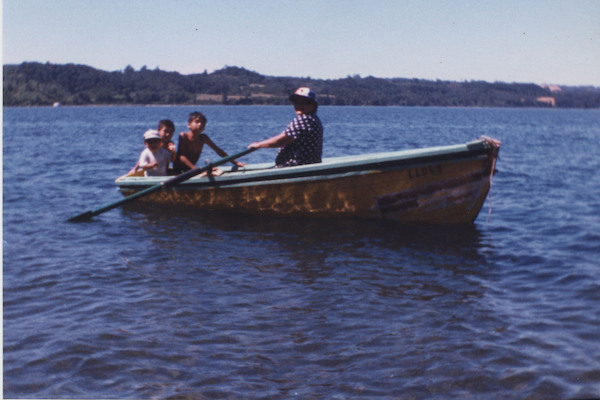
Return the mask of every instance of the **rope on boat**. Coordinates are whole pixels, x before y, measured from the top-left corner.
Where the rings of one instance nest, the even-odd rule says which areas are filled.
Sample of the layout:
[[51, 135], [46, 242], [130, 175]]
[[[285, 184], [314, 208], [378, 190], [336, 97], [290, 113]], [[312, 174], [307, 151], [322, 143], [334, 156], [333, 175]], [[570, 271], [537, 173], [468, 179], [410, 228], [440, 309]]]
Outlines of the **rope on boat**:
[[488, 224], [490, 221], [492, 209], [492, 179], [495, 171], [495, 167], [501, 142], [495, 139], [490, 138], [482, 135], [481, 140], [489, 144], [491, 148], [491, 152], [490, 156], [492, 160], [492, 163], [489, 180], [489, 190], [488, 195], [489, 203], [488, 220]]

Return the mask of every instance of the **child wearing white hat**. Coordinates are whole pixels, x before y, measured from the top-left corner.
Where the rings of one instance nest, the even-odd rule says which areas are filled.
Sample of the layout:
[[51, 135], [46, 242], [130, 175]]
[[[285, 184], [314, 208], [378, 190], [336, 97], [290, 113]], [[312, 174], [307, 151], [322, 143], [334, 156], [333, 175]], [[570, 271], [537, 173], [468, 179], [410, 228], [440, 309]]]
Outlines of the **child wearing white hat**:
[[145, 176], [162, 176], [167, 175], [167, 168], [172, 158], [172, 154], [161, 145], [161, 138], [158, 131], [150, 129], [144, 133], [144, 143], [146, 147], [141, 153], [139, 161], [139, 167], [143, 169]]

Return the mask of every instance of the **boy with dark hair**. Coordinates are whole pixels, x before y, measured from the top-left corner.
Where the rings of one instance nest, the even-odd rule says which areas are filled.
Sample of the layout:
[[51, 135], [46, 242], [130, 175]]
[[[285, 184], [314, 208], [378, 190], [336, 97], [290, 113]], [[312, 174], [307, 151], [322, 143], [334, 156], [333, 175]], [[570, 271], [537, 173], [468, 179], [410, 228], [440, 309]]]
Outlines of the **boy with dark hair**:
[[[176, 158], [173, 164], [174, 173], [177, 174], [196, 168], [195, 165], [199, 159], [205, 144], [212, 148], [219, 156], [227, 158], [228, 154], [215, 144], [207, 135], [203, 133], [206, 127], [207, 121], [206, 117], [200, 112], [194, 112], [189, 115], [188, 122], [189, 131], [180, 133], [179, 138]], [[233, 163], [239, 167], [242, 167], [247, 164], [233, 160]]]
[[[172, 140], [175, 130], [174, 124], [171, 120], [165, 119], [158, 122], [158, 132], [161, 137], [162, 146], [167, 150], [168, 150], [171, 155], [170, 161], [173, 162], [176, 157], [176, 145]], [[168, 168], [167, 175], [172, 175], [174, 171], [170, 168]]]

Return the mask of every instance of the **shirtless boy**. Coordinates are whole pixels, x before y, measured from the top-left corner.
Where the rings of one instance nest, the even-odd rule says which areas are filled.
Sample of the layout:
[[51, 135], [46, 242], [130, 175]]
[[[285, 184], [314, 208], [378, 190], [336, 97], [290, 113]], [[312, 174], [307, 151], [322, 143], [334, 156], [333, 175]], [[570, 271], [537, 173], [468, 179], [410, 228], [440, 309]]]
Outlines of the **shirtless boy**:
[[[195, 164], [199, 159], [205, 144], [212, 148], [219, 156], [227, 158], [228, 154], [216, 145], [207, 135], [203, 133], [206, 127], [207, 119], [201, 112], [194, 112], [189, 115], [188, 122], [189, 131], [180, 133], [179, 138], [176, 158], [173, 164], [175, 174], [179, 174], [186, 171], [196, 168]], [[233, 163], [239, 167], [242, 167], [247, 164], [233, 160]]]

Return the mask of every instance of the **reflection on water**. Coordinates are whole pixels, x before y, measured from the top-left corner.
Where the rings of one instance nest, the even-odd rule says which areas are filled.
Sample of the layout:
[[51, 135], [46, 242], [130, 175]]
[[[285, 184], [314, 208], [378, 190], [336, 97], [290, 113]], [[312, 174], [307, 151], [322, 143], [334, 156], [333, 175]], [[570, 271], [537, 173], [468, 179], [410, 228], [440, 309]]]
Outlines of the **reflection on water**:
[[[288, 242], [297, 243], [298, 240], [332, 249], [344, 249], [348, 247], [374, 246], [390, 250], [433, 250], [459, 254], [463, 256], [470, 253], [477, 254], [482, 245], [482, 233], [476, 224], [452, 225], [401, 224], [384, 220], [367, 220], [347, 218], [331, 219], [267, 216], [219, 212], [190, 211], [176, 208], [166, 209], [151, 205], [129, 204], [124, 207], [126, 215], [134, 215], [140, 219], [140, 229], [151, 229], [160, 225], [166, 236], [179, 236], [183, 230], [191, 234], [196, 233], [201, 236], [208, 234], [235, 238], [241, 236], [251, 241], [276, 240], [283, 246]], [[289, 249], [303, 250], [296, 245]]]
[[[475, 277], [486, 272], [489, 266], [486, 256], [485, 237], [476, 225], [402, 225], [382, 220], [289, 218], [285, 217], [267, 217], [227, 213], [199, 212], [193, 214], [180, 210], [159, 211], [128, 207], [123, 214], [135, 216], [140, 230], [167, 238], [175, 238], [201, 247], [205, 256], [210, 257], [212, 247], [228, 248], [243, 264], [258, 267], [262, 273], [268, 268], [291, 271], [304, 282], [312, 284], [318, 281], [322, 284], [340, 285], [340, 274], [348, 286], [371, 284], [377, 294], [383, 296], [405, 296], [414, 293], [419, 301], [446, 293], [441, 282], [459, 292], [464, 290], [471, 296], [483, 296], [483, 289], [472, 282], [465, 283], [465, 276]], [[158, 244], [168, 251], [187, 251], [166, 240]], [[183, 258], [182, 264], [198, 262]], [[448, 279], [442, 278], [440, 274], [448, 274]], [[457, 277], [457, 283], [450, 282]]]

